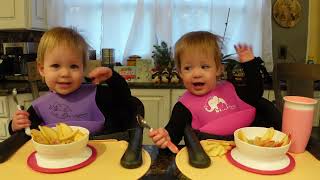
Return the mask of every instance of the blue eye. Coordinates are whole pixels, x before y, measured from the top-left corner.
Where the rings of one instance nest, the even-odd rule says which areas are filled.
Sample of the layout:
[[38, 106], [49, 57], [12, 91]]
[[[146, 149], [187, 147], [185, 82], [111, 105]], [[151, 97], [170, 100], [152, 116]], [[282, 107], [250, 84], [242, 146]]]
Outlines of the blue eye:
[[207, 69], [211, 67], [208, 65], [202, 65], [201, 68], [203, 69]]
[[51, 65], [50, 66], [50, 67], [55, 68], [59, 68], [61, 66], [58, 64], [53, 64]]
[[187, 66], [182, 68], [184, 69], [182, 70], [188, 71], [192, 70], [190, 69], [192, 68]]
[[70, 68], [73, 69], [78, 69], [79, 67], [80, 66], [73, 64], [75, 65], [71, 65]]

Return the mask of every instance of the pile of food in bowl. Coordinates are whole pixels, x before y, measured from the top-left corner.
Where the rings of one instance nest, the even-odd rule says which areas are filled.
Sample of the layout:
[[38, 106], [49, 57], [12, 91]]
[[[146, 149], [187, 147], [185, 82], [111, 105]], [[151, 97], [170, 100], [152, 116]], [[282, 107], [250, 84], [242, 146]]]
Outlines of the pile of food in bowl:
[[290, 136], [280, 131], [274, 130], [273, 128], [253, 127], [246, 127], [238, 129], [234, 133], [234, 140], [237, 148], [240, 153], [248, 157], [254, 158], [258, 160], [267, 161], [274, 159], [279, 159], [286, 154], [291, 144], [291, 140]]
[[89, 138], [89, 133], [88, 129], [82, 127], [76, 126], [69, 126], [64, 123], [57, 123], [56, 126], [51, 128], [46, 126], [39, 126], [39, 130], [33, 129], [31, 130], [32, 142], [35, 149], [39, 155], [46, 157], [55, 158], [73, 156], [82, 152], [87, 145]]

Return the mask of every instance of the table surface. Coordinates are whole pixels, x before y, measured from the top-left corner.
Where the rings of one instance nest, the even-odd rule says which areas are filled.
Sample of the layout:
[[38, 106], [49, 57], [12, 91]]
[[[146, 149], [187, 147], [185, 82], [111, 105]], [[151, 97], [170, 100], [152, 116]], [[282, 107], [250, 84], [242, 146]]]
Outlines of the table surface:
[[[88, 178], [95, 179], [100, 178], [115, 179], [119, 179], [119, 177], [126, 177], [126, 174], [116, 175], [115, 172], [112, 173], [106, 164], [108, 160], [107, 153], [105, 153], [109, 141], [90, 141], [89, 144], [96, 148], [98, 155], [96, 160], [91, 164], [86, 167], [70, 172], [58, 174], [45, 174], [33, 171], [26, 163], [28, 157], [34, 150], [30, 141], [24, 145], [7, 161], [1, 164], [0, 165], [0, 179], [17, 179], [22, 178], [35, 180], [39, 179], [43, 180], [58, 179], [66, 179], [70, 178], [79, 180], [83, 179], [88, 180]], [[281, 175], [271, 175], [273, 176], [255, 174], [242, 170], [229, 163], [225, 156], [221, 157], [214, 157], [213, 162], [214, 170], [218, 177], [224, 177], [223, 179], [234, 177], [247, 180], [254, 179], [278, 179], [317, 179], [320, 171], [320, 161], [313, 157], [308, 151], [301, 154], [291, 154], [294, 158], [296, 162], [295, 168], [289, 173]], [[144, 176], [140, 178], [144, 180], [153, 179], [151, 180], [164, 179], [168, 180], [173, 179], [187, 179], [188, 175], [184, 175], [180, 172], [175, 163], [175, 154], [165, 151], [160, 151], [155, 145], [143, 145], [144, 149], [150, 154], [151, 160], [151, 166]], [[198, 177], [202, 179], [206, 177]], [[129, 176], [128, 179], [132, 179]]]

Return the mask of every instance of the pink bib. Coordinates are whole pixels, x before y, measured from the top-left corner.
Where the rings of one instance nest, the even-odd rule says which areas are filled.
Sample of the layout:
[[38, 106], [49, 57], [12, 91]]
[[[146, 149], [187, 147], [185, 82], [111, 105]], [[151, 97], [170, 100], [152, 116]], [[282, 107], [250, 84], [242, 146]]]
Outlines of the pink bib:
[[205, 95], [201, 96], [196, 96], [187, 91], [179, 100], [192, 114], [192, 127], [206, 133], [218, 135], [232, 135], [235, 130], [242, 127], [249, 126], [253, 121], [255, 117], [255, 108], [249, 105], [244, 102], [238, 97], [234, 88], [231, 82], [223, 81], [218, 83], [215, 89], [211, 90], [210, 92]]

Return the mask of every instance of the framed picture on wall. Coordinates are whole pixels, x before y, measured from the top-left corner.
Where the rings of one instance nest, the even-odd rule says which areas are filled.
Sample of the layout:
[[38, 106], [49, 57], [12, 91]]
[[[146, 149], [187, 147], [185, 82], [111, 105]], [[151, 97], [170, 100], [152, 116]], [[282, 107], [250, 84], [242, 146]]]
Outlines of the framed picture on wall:
[[281, 26], [281, 27], [288, 28], [294, 27], [299, 21], [301, 18], [301, 14], [302, 9], [299, 0], [276, 0], [276, 1], [273, 6], [272, 13], [273, 13], [273, 17], [277, 24]]

